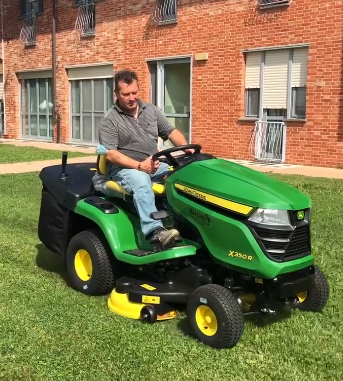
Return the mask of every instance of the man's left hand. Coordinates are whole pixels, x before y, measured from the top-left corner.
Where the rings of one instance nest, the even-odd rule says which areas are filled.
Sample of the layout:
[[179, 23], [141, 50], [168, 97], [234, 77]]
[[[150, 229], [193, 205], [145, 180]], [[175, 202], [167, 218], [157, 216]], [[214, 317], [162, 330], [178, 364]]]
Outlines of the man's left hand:
[[193, 154], [195, 150], [193, 149], [186, 149], [183, 151], [187, 154]]

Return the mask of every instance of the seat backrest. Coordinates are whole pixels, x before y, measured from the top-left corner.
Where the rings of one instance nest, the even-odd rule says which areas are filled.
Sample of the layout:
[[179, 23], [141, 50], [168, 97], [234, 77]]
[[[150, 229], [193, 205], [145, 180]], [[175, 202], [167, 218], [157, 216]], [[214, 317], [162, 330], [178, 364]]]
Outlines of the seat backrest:
[[107, 171], [107, 163], [108, 163], [104, 155], [98, 155], [97, 160], [97, 170], [103, 175], [105, 175]]

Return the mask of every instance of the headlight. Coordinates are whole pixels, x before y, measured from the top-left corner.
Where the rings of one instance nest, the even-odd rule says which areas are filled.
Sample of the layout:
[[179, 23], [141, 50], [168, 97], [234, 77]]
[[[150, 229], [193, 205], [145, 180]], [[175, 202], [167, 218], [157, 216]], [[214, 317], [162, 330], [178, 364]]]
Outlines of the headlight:
[[290, 225], [290, 221], [289, 219], [288, 212], [283, 210], [264, 209], [258, 208], [249, 219], [252, 223], [253, 222], [266, 225], [280, 225], [284, 226], [286, 225]]

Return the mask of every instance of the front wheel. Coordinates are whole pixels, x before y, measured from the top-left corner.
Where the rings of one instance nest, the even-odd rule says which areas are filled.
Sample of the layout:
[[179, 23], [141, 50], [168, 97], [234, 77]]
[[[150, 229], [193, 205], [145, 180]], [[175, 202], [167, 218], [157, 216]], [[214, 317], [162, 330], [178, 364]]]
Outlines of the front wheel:
[[305, 311], [318, 312], [322, 311], [326, 304], [329, 297], [329, 286], [325, 276], [316, 265], [315, 268], [314, 283], [312, 289], [301, 293], [297, 295], [298, 300], [298, 304], [295, 306], [300, 310]]
[[219, 285], [209, 284], [197, 288], [190, 296], [187, 305], [187, 317], [192, 330], [197, 339], [205, 344], [217, 349], [234, 347], [238, 342], [243, 332], [244, 325], [243, 314], [237, 299], [228, 289]]

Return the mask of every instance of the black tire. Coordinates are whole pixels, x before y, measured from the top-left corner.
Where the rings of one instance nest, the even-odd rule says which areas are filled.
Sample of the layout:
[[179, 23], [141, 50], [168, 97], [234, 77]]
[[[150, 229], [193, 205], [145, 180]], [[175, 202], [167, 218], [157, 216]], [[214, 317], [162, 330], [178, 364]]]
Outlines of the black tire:
[[304, 301], [296, 305], [299, 310], [305, 311], [318, 312], [322, 311], [326, 304], [329, 297], [329, 286], [326, 279], [325, 275], [321, 272], [317, 266], [314, 266], [315, 270], [314, 284], [312, 289], [308, 291]]
[[[89, 295], [105, 295], [111, 292], [115, 285], [115, 278], [112, 265], [114, 262], [114, 256], [112, 264], [109, 255], [112, 255], [107, 248], [107, 244], [101, 233], [95, 230], [86, 230], [77, 234], [71, 239], [67, 249], [66, 260], [66, 267], [71, 287], [80, 292]], [[92, 267], [92, 272], [86, 280], [86, 276], [81, 279], [76, 270], [75, 259], [79, 250], [85, 250], [89, 255]]]
[[156, 322], [157, 320], [157, 314], [156, 309], [154, 306], [150, 305], [147, 305], [142, 308], [140, 316], [141, 316], [141, 320], [144, 322], [152, 324]]
[[[216, 349], [227, 348], [232, 348], [238, 343], [243, 332], [244, 324], [243, 313], [236, 297], [227, 289], [219, 285], [209, 284], [197, 288], [190, 296], [187, 305], [187, 313], [188, 321], [195, 336], [199, 341]], [[205, 315], [209, 311], [206, 307], [210, 309], [209, 315], [213, 313], [216, 321], [215, 328], [212, 329], [211, 336], [203, 333], [197, 321], [197, 310], [199, 317], [203, 310]], [[206, 324], [205, 322], [202, 330], [206, 330]]]

